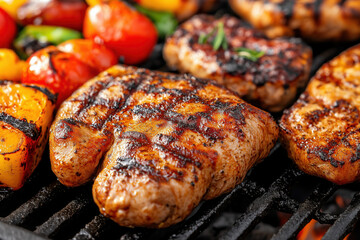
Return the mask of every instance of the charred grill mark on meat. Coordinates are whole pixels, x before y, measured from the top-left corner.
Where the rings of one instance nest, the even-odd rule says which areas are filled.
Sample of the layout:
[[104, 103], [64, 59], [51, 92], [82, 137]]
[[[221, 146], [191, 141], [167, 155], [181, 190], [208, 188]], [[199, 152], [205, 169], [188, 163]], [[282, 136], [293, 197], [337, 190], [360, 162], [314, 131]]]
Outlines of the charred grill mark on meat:
[[283, 36], [300, 36], [311, 41], [352, 41], [360, 38], [360, 2], [356, 0], [277, 0], [230, 0], [230, 3], [235, 12], [251, 23], [252, 25], [261, 30], [268, 36], [272, 38]]
[[[244, 102], [236, 95], [210, 80], [198, 79], [189, 75], [179, 75], [157, 72], [131, 67], [115, 66], [87, 83], [63, 103], [51, 128], [50, 145], [52, 168], [61, 182], [68, 186], [76, 186], [91, 180], [99, 165], [100, 170], [93, 187], [93, 196], [102, 213], [110, 217], [121, 225], [130, 226], [165, 227], [180, 221], [189, 214], [201, 199], [213, 198], [231, 189], [242, 180], [250, 167], [269, 153], [277, 138], [278, 130], [270, 115]], [[98, 114], [93, 116], [95, 108]]]
[[360, 116], [359, 93], [358, 87], [360, 83], [358, 79], [358, 74], [360, 67], [360, 46], [358, 45], [341, 54], [328, 63], [323, 65], [310, 82], [306, 90], [295, 104], [289, 110], [285, 111], [280, 123], [281, 134], [281, 138], [288, 151], [289, 156], [296, 162], [300, 169], [310, 174], [322, 177], [338, 184], [343, 184], [352, 182], [360, 179], [359, 173], [360, 165], [359, 157], [360, 131], [360, 125], [359, 120]]
[[[170, 67], [186, 73], [190, 73], [198, 77], [213, 79], [235, 92], [245, 99], [265, 109], [272, 111], [280, 111], [294, 99], [298, 88], [302, 87], [307, 82], [311, 61], [312, 51], [299, 39], [294, 38], [270, 40], [259, 31], [253, 29], [238, 19], [228, 16], [216, 19], [212, 16], [204, 15], [199, 15], [182, 24], [177, 30], [172, 37], [168, 38], [164, 48], [164, 57]], [[206, 44], [199, 43], [199, 38], [215, 29], [219, 23], [223, 23], [228, 49], [221, 48], [215, 51], [211, 43], [216, 35], [210, 36]], [[241, 56], [238, 52], [239, 47], [265, 53], [255, 61]]]

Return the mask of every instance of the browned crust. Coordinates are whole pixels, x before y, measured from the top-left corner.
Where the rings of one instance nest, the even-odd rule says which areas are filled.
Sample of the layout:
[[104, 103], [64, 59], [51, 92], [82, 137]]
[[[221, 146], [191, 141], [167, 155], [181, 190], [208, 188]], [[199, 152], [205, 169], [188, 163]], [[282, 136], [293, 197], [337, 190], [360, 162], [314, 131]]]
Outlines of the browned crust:
[[268, 37], [273, 38], [283, 36], [299, 36], [312, 41], [352, 41], [360, 38], [360, 2], [356, 0], [268, 0], [230, 0], [229, 2], [233, 10], [257, 28], [263, 31]]
[[[258, 31], [251, 28], [243, 22], [236, 18], [228, 16], [224, 16], [220, 19], [216, 19], [212, 16], [206, 15], [197, 15], [181, 25], [172, 37], [168, 38], [164, 48], [164, 57], [170, 67], [184, 72], [188, 72], [198, 77], [204, 77], [214, 79], [219, 83], [234, 91], [246, 100], [262, 108], [272, 111], [280, 111], [289, 104], [291, 103], [296, 95], [297, 89], [305, 85], [308, 79], [310, 69], [312, 54], [312, 50], [300, 40], [295, 38], [270, 40], [266, 38], [263, 34]], [[207, 44], [198, 44], [200, 34], [207, 34], [215, 28], [219, 22], [223, 22], [225, 27], [225, 33], [228, 41], [229, 49], [225, 51], [221, 48], [217, 51], [213, 50], [211, 43], [213, 39], [210, 37]], [[255, 61], [250, 60], [239, 56], [235, 49], [241, 47], [265, 52], [264, 56]]]
[[266, 157], [276, 141], [278, 134], [277, 126], [269, 114], [243, 101], [239, 97], [210, 80], [198, 79], [189, 75], [178, 75], [151, 71], [133, 67], [115, 66], [87, 83], [77, 91], [62, 105], [52, 126], [50, 138], [50, 156], [53, 170], [61, 182], [69, 186], [75, 186], [85, 183], [95, 174], [97, 166], [103, 161], [93, 187], [93, 196], [101, 212], [123, 226], [165, 227], [183, 220], [202, 199], [210, 199], [230, 190], [243, 179], [247, 171], [257, 162]]
[[324, 64], [311, 81], [305, 92], [301, 96], [299, 100], [288, 110], [284, 112], [280, 122], [281, 138], [282, 142], [288, 151], [289, 157], [293, 159], [300, 169], [309, 174], [322, 177], [331, 181], [337, 184], [344, 184], [353, 182], [359, 180], [360, 176], [360, 147], [359, 100], [358, 98], [360, 82], [358, 80], [358, 72], [360, 68], [360, 44], [343, 53], [328, 63]]

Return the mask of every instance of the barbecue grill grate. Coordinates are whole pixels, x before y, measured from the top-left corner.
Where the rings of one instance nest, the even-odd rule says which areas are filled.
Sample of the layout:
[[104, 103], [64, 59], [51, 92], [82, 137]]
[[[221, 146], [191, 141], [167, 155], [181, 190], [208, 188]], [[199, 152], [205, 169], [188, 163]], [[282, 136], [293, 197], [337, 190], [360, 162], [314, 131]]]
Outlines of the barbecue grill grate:
[[[244, 239], [255, 226], [260, 222], [272, 211], [279, 211], [292, 214], [289, 220], [272, 236], [273, 240], [295, 238], [298, 233], [311, 219], [315, 219], [321, 223], [331, 224], [323, 239], [342, 239], [353, 230], [355, 224], [360, 216], [360, 192], [356, 184], [345, 186], [355, 193], [349, 206], [340, 214], [329, 213], [323, 210], [324, 205], [339, 187], [323, 180], [305, 175], [294, 167], [287, 157], [284, 149], [278, 143], [269, 157], [250, 172], [242, 183], [229, 193], [212, 200], [201, 203], [191, 216], [184, 221], [174, 226], [159, 230], [135, 228], [131, 229], [121, 227], [101, 215], [92, 200], [90, 184], [74, 189], [67, 188], [59, 183], [51, 172], [48, 159], [43, 159], [38, 168], [23, 188], [16, 192], [4, 190], [0, 191], [0, 239], [44, 239], [48, 238], [57, 239], [120, 239], [124, 240], [133, 239], [194, 239], [204, 230], [227, 208], [240, 214], [231, 227], [227, 228], [219, 237], [226, 240], [235, 239]], [[313, 65], [312, 76], [321, 64], [333, 57], [349, 46], [343, 44], [341, 48], [331, 45], [313, 46], [315, 58]], [[162, 44], [156, 46], [152, 57], [142, 66], [150, 69], [167, 70], [161, 56]], [[297, 196], [300, 188], [303, 195]]]

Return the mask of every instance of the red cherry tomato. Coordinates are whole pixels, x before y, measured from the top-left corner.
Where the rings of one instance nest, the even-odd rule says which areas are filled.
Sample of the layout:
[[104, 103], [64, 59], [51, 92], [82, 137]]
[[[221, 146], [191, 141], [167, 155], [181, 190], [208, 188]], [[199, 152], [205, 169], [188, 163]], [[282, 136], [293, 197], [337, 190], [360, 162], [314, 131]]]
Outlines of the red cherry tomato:
[[133, 64], [140, 63], [148, 57], [157, 41], [157, 31], [153, 24], [149, 19], [126, 4], [120, 1], [112, 1], [108, 4], [97, 4], [88, 8], [84, 22], [84, 29], [83, 31], [85, 38], [92, 39], [98, 42], [104, 43], [108, 48], [112, 49], [119, 58], [124, 58], [124, 62], [128, 64]]
[[72, 39], [74, 40], [69, 40], [59, 45], [58, 44], [58, 49], [62, 51], [74, 54], [77, 58], [86, 63], [95, 69], [101, 72], [116, 64], [117, 64], [117, 57], [113, 52], [103, 45], [95, 43], [91, 40], [85, 39]]
[[5, 12], [1, 7], [0, 10], [0, 48], [10, 48], [13, 41], [15, 37], [16, 33], [16, 25], [14, 21], [7, 12]]
[[24, 70], [22, 76], [22, 82], [24, 83], [41, 85], [49, 88], [58, 94], [57, 107], [79, 87], [88, 80], [96, 75], [97, 71], [70, 53], [66, 53], [59, 50], [55, 46], [51, 46], [38, 51], [31, 55], [27, 61], [27, 66]]
[[82, 30], [84, 18], [87, 7], [86, 3], [81, 0], [64, 1], [58, 0], [30, 0], [20, 7], [17, 11], [17, 17], [20, 22], [24, 25], [34, 24], [37, 25], [47, 25], [60, 26], [74, 29], [80, 31]]

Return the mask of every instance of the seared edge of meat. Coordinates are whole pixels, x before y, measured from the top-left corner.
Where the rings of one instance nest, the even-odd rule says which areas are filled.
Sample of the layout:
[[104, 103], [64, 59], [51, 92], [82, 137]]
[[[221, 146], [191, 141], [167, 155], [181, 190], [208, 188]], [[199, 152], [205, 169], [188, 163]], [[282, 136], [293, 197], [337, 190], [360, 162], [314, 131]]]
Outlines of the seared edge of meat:
[[288, 110], [284, 112], [280, 122], [281, 136], [281, 140], [288, 152], [289, 157], [293, 159], [300, 169], [309, 174], [321, 177], [331, 181], [337, 184], [344, 184], [359, 180], [360, 176], [360, 136], [359, 109], [360, 83], [359, 79], [360, 65], [360, 44], [344, 52], [330, 62], [323, 65], [309, 84], [306, 90], [301, 96], [299, 100]]
[[[61, 182], [69, 186], [75, 186], [88, 181], [95, 172], [100, 159], [104, 158], [93, 186], [93, 196], [101, 212], [123, 226], [165, 227], [183, 220], [202, 199], [210, 199], [229, 191], [245, 177], [247, 171], [257, 162], [266, 157], [276, 141], [278, 134], [277, 126], [270, 115], [242, 101], [239, 97], [209, 80], [197, 79], [191, 76], [157, 72], [131, 67], [115, 66], [83, 86], [61, 106], [53, 125], [50, 139], [51, 157], [53, 170]], [[92, 134], [91, 143], [84, 141], [90, 138], [88, 134]], [[114, 98], [113, 93], [120, 94]]]
[[[225, 86], [229, 89], [237, 93], [246, 100], [260, 107], [274, 112], [283, 110], [287, 106], [292, 103], [296, 95], [298, 89], [304, 87], [307, 82], [309, 75], [312, 57], [312, 51], [299, 39], [294, 38], [269, 40], [260, 32], [251, 28], [237, 18], [226, 16], [216, 20], [213, 16], [203, 15], [198, 15], [183, 23], [171, 37], [167, 39], [164, 49], [164, 57], [169, 67], [176, 69], [182, 72], [190, 73], [198, 77], [214, 79], [219, 83]], [[198, 44], [200, 34], [208, 34], [217, 26], [219, 22], [223, 22], [228, 46], [228, 50], [220, 49], [216, 52], [210, 43], [214, 40], [210, 37], [207, 44]], [[265, 52], [265, 55], [255, 61], [240, 57], [236, 50], [239, 47]]]
[[258, 29], [262, 30], [268, 37], [273, 38], [283, 36], [292, 36], [297, 35], [312, 41], [351, 41], [360, 38], [360, 2], [356, 0], [281, 0], [230, 0], [229, 2], [234, 11], [249, 22]]

